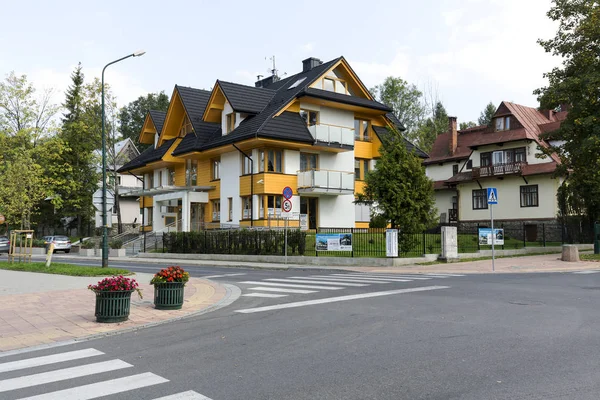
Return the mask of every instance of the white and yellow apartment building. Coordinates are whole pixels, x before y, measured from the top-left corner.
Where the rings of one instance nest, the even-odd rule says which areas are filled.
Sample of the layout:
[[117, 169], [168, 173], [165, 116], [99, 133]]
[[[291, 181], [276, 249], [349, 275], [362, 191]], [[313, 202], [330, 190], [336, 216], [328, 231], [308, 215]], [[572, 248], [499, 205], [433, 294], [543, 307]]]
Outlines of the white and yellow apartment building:
[[[296, 217], [288, 221], [291, 227], [299, 226], [299, 214], [306, 215], [308, 229], [368, 227], [371, 214], [368, 206], [355, 204], [355, 196], [362, 191], [365, 173], [374, 168], [378, 157], [382, 135], [397, 134], [403, 129], [400, 123], [391, 113], [391, 109], [375, 100], [344, 58], [340, 57], [324, 63], [314, 57], [302, 61], [302, 72], [281, 80], [274, 75], [256, 82], [254, 87], [217, 80], [211, 92], [176, 85], [167, 112], [149, 111], [140, 136], [140, 142], [154, 145], [119, 170], [144, 177], [144, 190], [138, 192], [147, 230], [159, 231], [172, 224], [183, 232], [221, 226], [264, 227], [284, 226], [281, 218], [282, 192], [287, 185], [293, 189], [292, 211]], [[413, 149], [424, 159], [425, 154], [406, 142], [408, 148]]]
[[425, 162], [427, 176], [434, 181], [436, 203], [441, 223], [489, 223], [490, 215], [487, 200], [487, 187], [498, 188], [498, 205], [494, 206], [494, 219], [500, 224], [508, 226], [515, 224], [535, 232], [539, 223], [555, 221], [558, 213], [557, 192], [564, 179], [554, 174], [561, 160], [554, 154], [543, 156], [542, 148], [561, 144], [547, 141], [545, 135], [557, 130], [567, 115], [567, 111], [551, 110], [540, 110], [504, 101], [500, 104], [489, 126], [480, 126], [464, 130], [457, 130], [456, 118], [450, 117], [448, 133], [439, 134]]

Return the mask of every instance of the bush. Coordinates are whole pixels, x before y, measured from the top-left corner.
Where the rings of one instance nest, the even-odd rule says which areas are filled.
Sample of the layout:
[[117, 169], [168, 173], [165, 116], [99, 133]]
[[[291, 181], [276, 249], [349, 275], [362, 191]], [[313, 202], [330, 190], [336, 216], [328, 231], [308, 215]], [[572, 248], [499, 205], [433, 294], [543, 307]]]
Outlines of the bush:
[[80, 245], [81, 248], [84, 249], [94, 249], [96, 246], [94, 241], [88, 239], [87, 241], [82, 241]]
[[369, 228], [386, 228], [388, 224], [388, 221], [381, 215], [377, 215], [372, 217], [369, 223]]
[[113, 249], [121, 249], [123, 246], [123, 242], [120, 240], [112, 240], [109, 244], [110, 248]]
[[32, 244], [33, 247], [45, 247], [45, 241], [42, 239], [33, 239]]

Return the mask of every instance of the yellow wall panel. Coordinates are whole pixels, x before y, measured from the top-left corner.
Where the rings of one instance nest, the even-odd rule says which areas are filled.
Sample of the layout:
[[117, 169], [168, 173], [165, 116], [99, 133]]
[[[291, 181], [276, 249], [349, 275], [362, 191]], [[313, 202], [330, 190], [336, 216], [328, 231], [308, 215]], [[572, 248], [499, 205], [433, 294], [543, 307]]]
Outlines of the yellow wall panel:
[[139, 200], [140, 205], [140, 209], [141, 208], [153, 207], [153, 197], [149, 196], [142, 196], [144, 197], [140, 197], [140, 202]]
[[379, 139], [376, 135], [373, 135], [373, 138], [371, 143], [372, 149], [372, 158], [375, 158], [380, 157], [379, 149], [381, 146], [382, 145], [380, 140]]
[[374, 158], [373, 157], [373, 144], [370, 142], [359, 141], [355, 141], [354, 146], [355, 158], [368, 159]]
[[355, 181], [355, 194], [363, 193], [364, 191], [365, 182], [363, 181]]
[[186, 177], [186, 168], [185, 164], [179, 164], [175, 166], [175, 186], [185, 186], [186, 182], [185, 183]]
[[355, 228], [357, 228], [364, 229], [369, 228], [369, 222], [355, 222]]
[[264, 193], [277, 194], [281, 194], [283, 190], [286, 186], [290, 186], [293, 190], [295, 195], [297, 192], [297, 175], [294, 175], [266, 173], [264, 176]]

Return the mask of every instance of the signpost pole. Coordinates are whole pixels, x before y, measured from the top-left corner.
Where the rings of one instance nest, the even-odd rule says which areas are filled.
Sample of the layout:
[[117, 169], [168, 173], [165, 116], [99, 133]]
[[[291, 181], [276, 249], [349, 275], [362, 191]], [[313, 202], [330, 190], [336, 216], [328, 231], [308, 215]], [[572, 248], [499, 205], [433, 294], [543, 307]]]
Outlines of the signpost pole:
[[495, 272], [495, 235], [494, 229], [493, 208], [493, 204], [490, 204], [491, 225], [492, 245], [492, 271]]

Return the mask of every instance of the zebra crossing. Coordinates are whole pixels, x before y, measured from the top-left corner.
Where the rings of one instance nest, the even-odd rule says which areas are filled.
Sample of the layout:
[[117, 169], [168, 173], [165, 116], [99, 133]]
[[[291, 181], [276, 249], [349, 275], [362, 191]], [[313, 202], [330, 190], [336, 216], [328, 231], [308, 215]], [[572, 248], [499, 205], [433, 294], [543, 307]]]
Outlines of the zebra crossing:
[[[136, 373], [114, 379], [100, 380], [96, 382], [77, 386], [78, 378], [88, 377], [99, 378], [103, 374], [115, 371], [121, 371], [121, 375], [125, 375], [133, 365], [119, 359], [111, 359], [103, 361], [97, 361], [106, 354], [91, 347], [83, 350], [65, 351], [60, 353], [0, 363], [0, 399], [36, 400], [86, 400], [115, 395], [131, 397], [135, 390], [162, 384], [170, 380], [150, 372]], [[153, 399], [156, 400], [212, 400], [207, 397], [192, 390], [188, 390]], [[42, 392], [45, 384], [51, 387], [50, 391], [23, 398], [19, 391], [25, 389], [42, 387]], [[61, 383], [68, 387], [56, 390], [56, 383]], [[72, 363], [76, 362], [80, 365], [65, 367], [66, 362]], [[40, 367], [45, 370], [40, 373]], [[15, 377], [15, 372], [20, 375]]]
[[600, 270], [583, 270], [581, 271], [576, 271], [572, 273], [574, 274], [591, 274], [600, 273]]
[[353, 288], [365, 288], [370, 286], [396, 283], [419, 282], [437, 279], [445, 279], [465, 276], [460, 274], [435, 273], [414, 275], [410, 274], [376, 273], [332, 273], [328, 274], [317, 274], [306, 276], [295, 276], [275, 278], [267, 278], [260, 280], [249, 280], [236, 283], [243, 285], [244, 291], [243, 297], [264, 298], [282, 298], [294, 295], [303, 295], [324, 292], [330, 292]]

